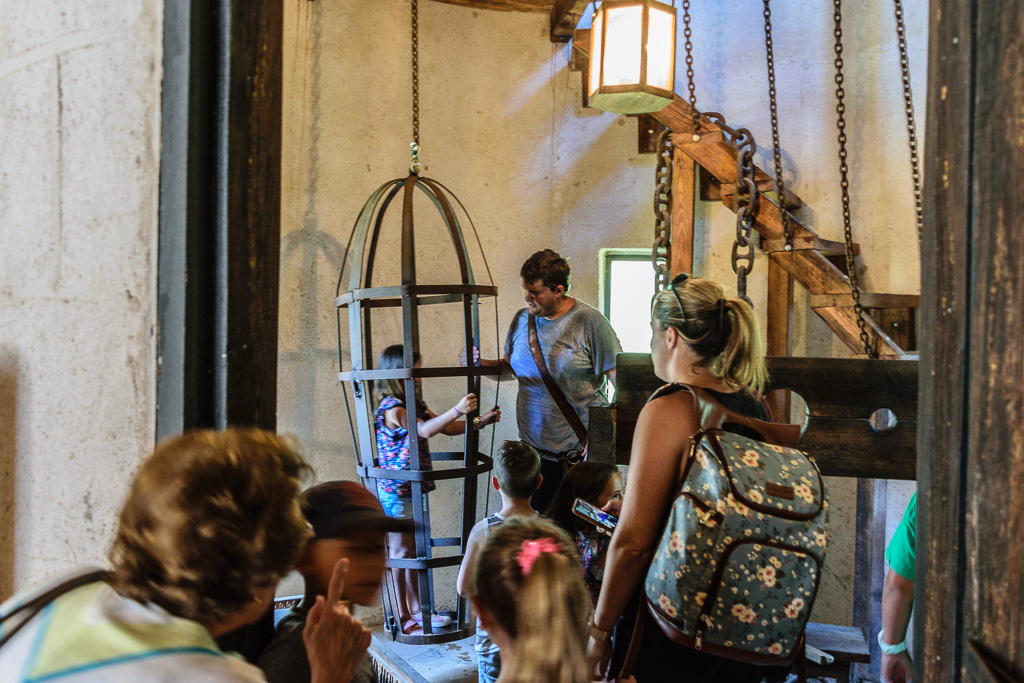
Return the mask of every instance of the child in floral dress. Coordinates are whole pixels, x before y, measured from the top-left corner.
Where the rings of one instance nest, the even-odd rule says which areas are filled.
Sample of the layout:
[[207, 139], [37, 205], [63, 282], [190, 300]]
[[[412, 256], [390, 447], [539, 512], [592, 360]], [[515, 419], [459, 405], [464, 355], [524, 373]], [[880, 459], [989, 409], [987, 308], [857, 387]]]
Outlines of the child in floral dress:
[[[375, 412], [375, 425], [378, 465], [382, 469], [412, 470], [407, 405], [403, 379], [377, 380], [375, 388], [378, 406]], [[465, 433], [465, 423], [458, 418], [477, 410], [478, 402], [475, 394], [468, 394], [460, 399], [455, 406], [439, 415], [434, 414], [419, 397], [421, 380], [416, 379], [416, 405], [419, 457], [418, 470], [431, 472], [432, 468], [427, 438], [440, 433], [455, 436]], [[401, 625], [404, 634], [420, 634], [423, 616], [419, 599], [417, 570], [400, 569], [392, 571], [396, 578]], [[377, 479], [377, 495], [388, 517], [413, 517], [412, 486], [408, 480]], [[413, 533], [390, 533], [389, 538], [389, 556], [393, 558], [416, 558], [416, 552]], [[404, 367], [403, 345], [393, 345], [383, 349], [377, 369], [395, 369]], [[500, 419], [500, 410], [496, 407], [480, 416], [479, 425], [488, 425]], [[447, 615], [430, 615], [432, 629], [447, 626], [451, 620]], [[437, 488], [434, 482], [426, 481], [422, 487], [425, 509], [427, 493]], [[422, 367], [419, 353], [414, 353], [414, 368]]]

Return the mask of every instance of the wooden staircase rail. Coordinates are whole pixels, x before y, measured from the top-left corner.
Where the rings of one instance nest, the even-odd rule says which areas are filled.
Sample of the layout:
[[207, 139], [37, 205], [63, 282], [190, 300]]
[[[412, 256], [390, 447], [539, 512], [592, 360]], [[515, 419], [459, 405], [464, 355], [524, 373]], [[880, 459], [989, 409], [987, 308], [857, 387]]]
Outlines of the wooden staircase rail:
[[[864, 353], [852, 301], [839, 298], [850, 293], [849, 279], [819, 251], [817, 247], [836, 248], [835, 243], [823, 240], [813, 231], [789, 214], [795, 250], [788, 252], [782, 250], [770, 252], [769, 256], [812, 295], [836, 295], [835, 305], [820, 305], [812, 309], [854, 353]], [[652, 116], [673, 131], [673, 142], [682, 153], [690, 157], [723, 183], [735, 183], [737, 162], [734, 150], [725, 138], [722, 129], [704, 115], [700, 116], [700, 140], [694, 142], [693, 109], [689, 104], [676, 94], [673, 102]], [[754, 227], [766, 245], [781, 246], [784, 239], [782, 211], [776, 202], [762, 193]], [[864, 316], [869, 337], [880, 358], [893, 359], [904, 357], [906, 353], [868, 316]], [[723, 196], [723, 203], [732, 209], [731, 196]]]
[[[851, 286], [848, 277], [829, 261], [823, 252], [841, 253], [840, 243], [823, 239], [789, 213], [793, 251], [784, 251], [784, 233], [780, 205], [763, 193], [753, 228], [759, 233], [770, 258], [814, 297], [834, 295], [834, 303], [830, 305], [819, 297], [812, 309], [855, 354], [865, 353], [850, 295]], [[736, 151], [726, 139], [723, 129], [705, 115], [698, 112], [676, 93], [672, 102], [651, 116], [673, 132], [673, 143], [677, 149], [709, 172], [726, 187], [735, 183], [737, 175]], [[864, 318], [870, 343], [882, 359], [899, 359], [908, 355], [866, 314]], [[574, 54], [589, 58], [589, 31], [577, 30], [573, 45]], [[755, 171], [755, 180], [758, 184], [772, 179], [759, 166]], [[789, 206], [803, 204], [799, 198], [787, 191], [786, 199]], [[735, 210], [731, 195], [723, 193], [722, 202], [730, 209]], [[699, 131], [694, 126], [694, 113], [698, 116]], [[576, 65], [586, 73], [586, 67], [583, 63]], [[862, 291], [862, 299], [870, 296]], [[699, 141], [692, 139], [699, 132]], [[860, 250], [854, 245], [855, 255]]]

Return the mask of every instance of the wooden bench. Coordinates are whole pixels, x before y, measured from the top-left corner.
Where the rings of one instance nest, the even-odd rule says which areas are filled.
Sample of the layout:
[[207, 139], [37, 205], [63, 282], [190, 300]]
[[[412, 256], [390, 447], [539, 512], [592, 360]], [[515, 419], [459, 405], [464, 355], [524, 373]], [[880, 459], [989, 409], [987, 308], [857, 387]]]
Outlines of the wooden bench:
[[848, 683], [851, 679], [851, 666], [856, 663], [870, 663], [870, 654], [869, 645], [862, 629], [851, 626], [840, 626], [817, 623], [808, 623], [806, 629], [807, 645], [825, 653], [833, 658], [832, 663], [817, 663], [808, 655], [807, 672], [809, 677], [828, 677], [837, 679], [841, 683]]

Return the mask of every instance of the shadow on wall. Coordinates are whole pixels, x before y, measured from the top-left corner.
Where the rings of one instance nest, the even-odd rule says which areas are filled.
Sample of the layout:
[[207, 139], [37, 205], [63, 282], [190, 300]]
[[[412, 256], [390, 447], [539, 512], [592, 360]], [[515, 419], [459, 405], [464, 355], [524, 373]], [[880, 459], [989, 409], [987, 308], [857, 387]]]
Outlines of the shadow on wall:
[[15, 488], [15, 468], [17, 433], [16, 422], [18, 363], [16, 353], [9, 349], [0, 351], [0, 600], [4, 600], [14, 592]]

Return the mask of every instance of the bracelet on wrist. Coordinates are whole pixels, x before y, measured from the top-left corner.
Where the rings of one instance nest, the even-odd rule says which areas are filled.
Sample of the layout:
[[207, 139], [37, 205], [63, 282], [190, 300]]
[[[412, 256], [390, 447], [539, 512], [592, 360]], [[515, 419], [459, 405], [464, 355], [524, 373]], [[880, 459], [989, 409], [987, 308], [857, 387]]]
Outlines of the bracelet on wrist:
[[906, 639], [899, 643], [890, 645], [883, 640], [884, 629], [879, 631], [877, 638], [877, 640], [883, 654], [888, 655], [893, 655], [901, 653], [906, 650]]
[[480, 417], [474, 417], [472, 423], [472, 428], [478, 432], [481, 428], [481, 424]]
[[608, 642], [611, 638], [611, 632], [602, 630], [596, 627], [592, 620], [590, 623], [590, 637], [599, 642], [603, 643]]
[[456, 408], [458, 407], [453, 406], [452, 410], [458, 417], [462, 417], [464, 415]]

